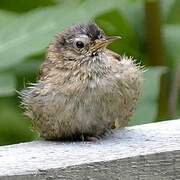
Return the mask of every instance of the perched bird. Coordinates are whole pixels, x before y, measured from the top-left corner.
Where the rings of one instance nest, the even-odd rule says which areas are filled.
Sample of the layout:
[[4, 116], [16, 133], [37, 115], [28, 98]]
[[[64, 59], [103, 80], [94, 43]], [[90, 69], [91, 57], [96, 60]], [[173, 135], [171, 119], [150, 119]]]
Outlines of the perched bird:
[[40, 69], [39, 79], [37, 83], [22, 91], [21, 96], [26, 115], [32, 119], [33, 126], [40, 134], [44, 138], [48, 140], [75, 139], [78, 138], [86, 140], [91, 140], [103, 135], [110, 130], [114, 125], [119, 128], [127, 125], [128, 121], [136, 107], [137, 101], [141, 93], [142, 89], [143, 80], [142, 76], [143, 72], [141, 67], [135, 63], [133, 59], [125, 56], [121, 56], [107, 49], [107, 45], [117, 39], [117, 36], [106, 37], [103, 32], [95, 23], [88, 23], [86, 24], [79, 24], [66, 29], [62, 32], [57, 34], [50, 44], [46, 54], [46, 58]]

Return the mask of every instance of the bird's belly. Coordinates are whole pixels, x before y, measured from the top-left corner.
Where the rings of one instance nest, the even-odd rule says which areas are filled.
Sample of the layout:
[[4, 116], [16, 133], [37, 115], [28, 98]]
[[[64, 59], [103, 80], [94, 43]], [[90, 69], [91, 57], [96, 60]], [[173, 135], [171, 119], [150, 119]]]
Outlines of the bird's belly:
[[114, 99], [113, 96], [107, 93], [105, 94], [98, 95], [95, 93], [91, 95], [85, 97], [80, 100], [79, 106], [77, 109], [75, 116], [75, 120], [79, 127], [81, 129], [85, 132], [89, 132], [91, 134], [101, 134], [107, 129], [111, 128], [113, 121], [113, 120], [117, 113], [117, 107], [115, 110], [115, 104], [117, 104], [117, 100]]
[[113, 86], [113, 88], [109, 85], [105, 88], [94, 88], [87, 91], [81, 92], [75, 95], [63, 96], [62, 94], [58, 95], [58, 93], [51, 102], [53, 108], [45, 111], [50, 113], [47, 115], [48, 119], [40, 123], [42, 131], [42, 135], [46, 138], [48, 137], [53, 138], [59, 138], [68, 136], [72, 136], [78, 134], [85, 134], [93, 136], [103, 134], [106, 130], [110, 129], [115, 122], [115, 120], [119, 119], [119, 126], [123, 126], [126, 125], [128, 120], [131, 115], [133, 110], [136, 105], [136, 101], [138, 96], [137, 90], [123, 88], [123, 92], [119, 86]]
[[115, 121], [117, 121], [117, 126], [120, 127], [126, 126], [130, 117], [131, 117], [134, 110], [136, 106], [138, 97], [139, 97], [139, 90], [135, 88], [129, 88], [134, 82], [129, 81], [129, 83], [127, 87], [122, 88], [116, 84], [112, 83], [113, 84], [107, 84], [106, 88], [102, 88], [98, 89], [98, 88], [93, 89], [90, 93], [86, 93], [82, 96], [80, 97], [78, 101], [78, 105], [75, 104], [75, 112], [74, 121], [78, 126], [78, 128], [85, 132], [89, 132], [94, 133], [96, 132], [100, 134], [105, 130], [111, 128], [113, 124], [114, 126]]
[[62, 122], [68, 126], [63, 128], [71, 130], [71, 133], [82, 133], [94, 135], [103, 134], [103, 132], [111, 128], [115, 121], [118, 117], [120, 114], [122, 105], [126, 100], [126, 96], [122, 96], [118, 93], [119, 89], [114, 88], [113, 90], [104, 92], [104, 91], [98, 89], [94, 89], [89, 92], [85, 93], [81, 93], [81, 96], [75, 97], [71, 97], [69, 102], [66, 106], [64, 111], [59, 112], [59, 116], [62, 118], [57, 120]]
[[[64, 99], [64, 105], [62, 106], [62, 97], [56, 97], [56, 100], [53, 101], [56, 105], [51, 105], [57, 109], [49, 110], [52, 114], [47, 116], [50, 118], [45, 123], [49, 122], [49, 126], [45, 125], [50, 131], [44, 130], [44, 135], [60, 137], [71, 136], [78, 134], [97, 135], [103, 134], [106, 130], [110, 129], [114, 121], [118, 114], [119, 108], [118, 110], [120, 100], [111, 93], [100, 93], [95, 89], [92, 91], [87, 93], [81, 94], [81, 96], [72, 97], [67, 97], [67, 99]], [[58, 104], [61, 104], [61, 108], [57, 105]], [[49, 135], [50, 132], [53, 135]]]

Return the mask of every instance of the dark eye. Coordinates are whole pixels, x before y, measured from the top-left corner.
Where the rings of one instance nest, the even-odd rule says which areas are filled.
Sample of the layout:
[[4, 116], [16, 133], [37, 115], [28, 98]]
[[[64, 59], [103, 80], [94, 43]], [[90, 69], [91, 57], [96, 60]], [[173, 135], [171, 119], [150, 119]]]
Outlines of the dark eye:
[[77, 37], [74, 39], [73, 40], [73, 44], [74, 48], [81, 51], [82, 49], [83, 51], [83, 47], [84, 48], [88, 45], [89, 41], [89, 37], [85, 35], [79, 35], [79, 37]]
[[76, 43], [76, 47], [80, 49], [83, 48], [84, 48], [85, 45], [84, 44], [82, 41], [77, 41]]

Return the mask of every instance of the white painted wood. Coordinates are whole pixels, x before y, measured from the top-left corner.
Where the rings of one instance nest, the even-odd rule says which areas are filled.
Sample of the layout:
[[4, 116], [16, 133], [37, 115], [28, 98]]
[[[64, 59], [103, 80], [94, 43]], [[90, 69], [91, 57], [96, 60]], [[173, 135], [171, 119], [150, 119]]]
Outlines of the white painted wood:
[[63, 142], [41, 141], [37, 141], [0, 147], [0, 179], [4, 180], [39, 179], [37, 180], [52, 179], [93, 180], [95, 179], [110, 180], [118, 179], [127, 180], [173, 180], [180, 180], [180, 120], [174, 120], [164, 122], [143, 125], [131, 127], [115, 131], [113, 135], [109, 136], [104, 139], [97, 142]]

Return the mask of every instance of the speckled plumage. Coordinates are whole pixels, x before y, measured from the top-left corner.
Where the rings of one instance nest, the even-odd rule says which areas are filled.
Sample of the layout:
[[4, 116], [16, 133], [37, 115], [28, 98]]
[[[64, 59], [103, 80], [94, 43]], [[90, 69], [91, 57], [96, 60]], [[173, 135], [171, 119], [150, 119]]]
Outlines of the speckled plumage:
[[[105, 37], [102, 31], [93, 23], [74, 26], [57, 35], [50, 44], [47, 52], [46, 59], [41, 67], [39, 81], [34, 85], [28, 88], [21, 93], [22, 103], [25, 109], [25, 112], [32, 120], [34, 128], [40, 132], [40, 135], [46, 139], [62, 139], [70, 137], [83, 136], [98, 136], [103, 134], [110, 129], [115, 122], [117, 128], [126, 126], [136, 106], [137, 102], [142, 90], [142, 85], [143, 81], [141, 68], [130, 58], [123, 56], [122, 57], [103, 47], [94, 52], [90, 50], [98, 39], [104, 39]], [[81, 51], [73, 47], [74, 38], [78, 38], [79, 36], [88, 39], [87, 46]]]

